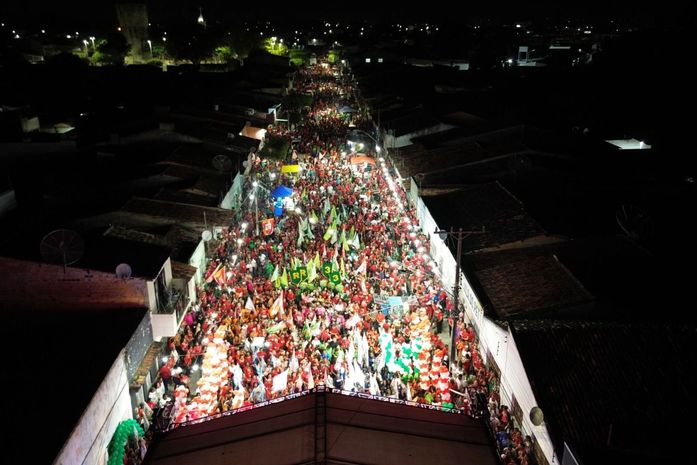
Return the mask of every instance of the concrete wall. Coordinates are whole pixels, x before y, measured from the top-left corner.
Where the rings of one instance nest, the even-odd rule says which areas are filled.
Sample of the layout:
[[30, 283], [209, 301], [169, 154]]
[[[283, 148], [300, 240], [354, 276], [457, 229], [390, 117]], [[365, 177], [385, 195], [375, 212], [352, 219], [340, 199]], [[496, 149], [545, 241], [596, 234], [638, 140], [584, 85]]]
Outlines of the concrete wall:
[[386, 148], [400, 148], [412, 144], [411, 139], [414, 138], [437, 133], [453, 128], [456, 126], [440, 123], [439, 124], [403, 135], [399, 136], [394, 136], [388, 133], [384, 138]]
[[196, 267], [198, 270], [195, 276], [196, 282], [198, 284], [202, 284], [206, 267], [205, 243], [201, 240], [192, 255], [189, 261], [189, 265]]
[[159, 342], [163, 337], [172, 337], [177, 334], [178, 325], [176, 312], [168, 314], [151, 313], [150, 315], [154, 340]]
[[26, 307], [29, 302], [33, 308], [55, 310], [66, 309], [73, 310], [90, 309], [97, 310], [107, 308], [132, 308], [148, 306], [147, 282], [139, 278], [131, 278], [125, 279], [117, 278], [116, 274], [78, 268], [47, 264], [3, 257], [0, 257], [0, 268], [2, 275], [0, 282], [0, 308]]
[[149, 313], [145, 313], [143, 319], [132, 335], [124, 351], [127, 376], [129, 382], [133, 379], [134, 375], [150, 346], [153, 341], [153, 332], [151, 324], [151, 319]]
[[[545, 424], [536, 426], [531, 423], [528, 415], [533, 406], [537, 406], [531, 385], [510, 330], [503, 328], [484, 315], [482, 307], [465, 275], [461, 273], [460, 292], [459, 301], [465, 313], [465, 319], [475, 327], [480, 341], [482, 355], [487, 366], [492, 362], [486, 359], [488, 352], [499, 369], [501, 376], [500, 385], [501, 403], [510, 406], [514, 395], [523, 412], [523, 422], [522, 427], [524, 434], [532, 434], [550, 464], [559, 463], [559, 457], [555, 456], [553, 444]], [[409, 199], [415, 208], [422, 230], [431, 236], [431, 255], [438, 265], [438, 269], [444, 287], [452, 291], [454, 285], [456, 261], [446, 243], [433, 233], [438, 227], [425, 204], [419, 195], [418, 188], [412, 177], [410, 182]]]
[[226, 209], [230, 209], [237, 208], [238, 206], [239, 199], [241, 196], [243, 181], [244, 176], [240, 173], [237, 173], [235, 177], [232, 185], [230, 189], [229, 189], [219, 207]]
[[132, 417], [128, 386], [124, 358], [123, 350], [117, 358], [100, 386], [54, 462], [57, 465], [89, 465], [106, 463], [106, 450], [119, 422]]

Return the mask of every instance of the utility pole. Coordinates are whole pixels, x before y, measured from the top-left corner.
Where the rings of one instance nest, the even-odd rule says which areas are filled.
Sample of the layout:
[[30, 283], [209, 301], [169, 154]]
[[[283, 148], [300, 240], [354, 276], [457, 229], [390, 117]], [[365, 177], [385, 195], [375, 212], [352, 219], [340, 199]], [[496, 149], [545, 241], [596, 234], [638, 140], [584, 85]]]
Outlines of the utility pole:
[[453, 324], [451, 330], [450, 341], [450, 349], [449, 364], [451, 371], [456, 357], [456, 329], [458, 321], [460, 317], [459, 304], [460, 278], [462, 246], [462, 240], [472, 234], [482, 234], [486, 232], [484, 226], [481, 230], [465, 231], [461, 227], [456, 231], [452, 226], [450, 231], [444, 230], [437, 230], [433, 233], [440, 235], [438, 236], [444, 241], [448, 236], [453, 237], [457, 240], [456, 255], [456, 266], [453, 299], [454, 297], [453, 311], [452, 316]]

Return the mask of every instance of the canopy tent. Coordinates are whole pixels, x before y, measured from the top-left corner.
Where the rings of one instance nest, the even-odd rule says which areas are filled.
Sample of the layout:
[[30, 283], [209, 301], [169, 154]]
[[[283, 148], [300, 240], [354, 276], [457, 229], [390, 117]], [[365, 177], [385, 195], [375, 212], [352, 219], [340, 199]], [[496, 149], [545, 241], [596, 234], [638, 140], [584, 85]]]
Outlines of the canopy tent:
[[293, 194], [293, 190], [292, 188], [281, 185], [272, 190], [271, 192], [271, 196], [275, 198], [283, 198], [291, 196]]
[[362, 154], [358, 154], [355, 156], [351, 157], [350, 161], [352, 165], [353, 164], [367, 163], [373, 165], [377, 164], [376, 163], [374, 158]]
[[283, 173], [296, 173], [300, 171], [300, 166], [297, 164], [292, 164], [288, 165], [283, 165], [281, 169], [282, 174]]

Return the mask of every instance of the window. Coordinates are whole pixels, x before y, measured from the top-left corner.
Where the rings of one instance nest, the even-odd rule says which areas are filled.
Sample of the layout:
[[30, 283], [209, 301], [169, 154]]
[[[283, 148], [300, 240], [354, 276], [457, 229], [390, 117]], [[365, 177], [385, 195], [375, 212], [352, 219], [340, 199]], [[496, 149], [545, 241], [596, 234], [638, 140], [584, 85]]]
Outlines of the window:
[[371, 58], [365, 58], [365, 63], [371, 63]]
[[383, 63], [383, 58], [378, 58], [378, 63]]

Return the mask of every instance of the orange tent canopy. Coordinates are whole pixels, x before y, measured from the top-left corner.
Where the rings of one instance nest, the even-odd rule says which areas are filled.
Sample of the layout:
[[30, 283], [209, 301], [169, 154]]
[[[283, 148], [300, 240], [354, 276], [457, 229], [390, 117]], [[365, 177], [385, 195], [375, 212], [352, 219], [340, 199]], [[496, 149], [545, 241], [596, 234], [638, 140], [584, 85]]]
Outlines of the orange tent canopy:
[[376, 164], [375, 159], [371, 157], [364, 155], [359, 154], [350, 158], [350, 163], [353, 164], [368, 163], [374, 165]]

